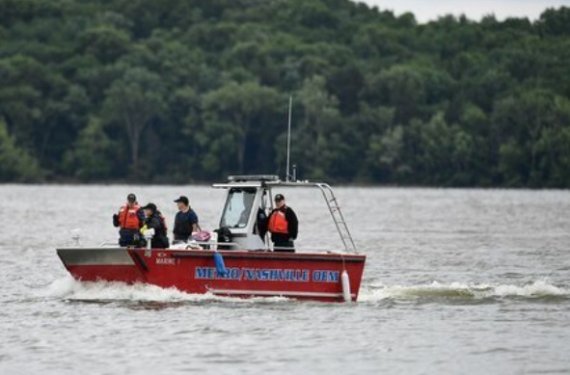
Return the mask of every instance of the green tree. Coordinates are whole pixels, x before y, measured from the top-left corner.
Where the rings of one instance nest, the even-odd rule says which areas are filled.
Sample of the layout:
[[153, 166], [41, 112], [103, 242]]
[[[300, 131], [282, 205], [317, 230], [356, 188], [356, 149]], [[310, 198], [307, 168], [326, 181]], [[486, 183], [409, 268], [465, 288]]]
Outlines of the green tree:
[[397, 179], [399, 175], [404, 175], [409, 173], [409, 168], [402, 159], [404, 155], [404, 130], [401, 125], [389, 130], [383, 134], [372, 135], [369, 142], [369, 146], [367, 154], [367, 165], [369, 165], [376, 181], [386, 183], [390, 183]]
[[[555, 187], [568, 187], [568, 99], [570, 95], [570, 7], [548, 8], [536, 21], [514, 18], [498, 20], [490, 15], [479, 22], [449, 15], [425, 24], [418, 24], [413, 13], [399, 15], [350, 0], [214, 0], [210, 1], [78, 0], [0, 0], [0, 116], [6, 124], [6, 152], [34, 159], [46, 179], [114, 180], [128, 176], [143, 181], [177, 182], [217, 179], [230, 172], [282, 172], [285, 155], [287, 97], [293, 95], [293, 160], [299, 164], [300, 177], [355, 182], [402, 184]], [[22, 176], [12, 170], [10, 179]]]
[[85, 31], [85, 32], [81, 37], [81, 41], [84, 47], [84, 53], [94, 55], [100, 62], [107, 63], [113, 62], [128, 51], [130, 47], [130, 37], [125, 31], [109, 26], [99, 26]]
[[407, 123], [419, 114], [419, 109], [425, 102], [425, 84], [422, 76], [414, 67], [397, 65], [381, 72], [370, 80], [370, 85], [367, 91], [368, 98], [371, 102], [395, 108], [395, 121], [398, 123]]
[[127, 69], [123, 77], [114, 82], [108, 90], [103, 105], [103, 116], [110, 122], [121, 125], [125, 131], [126, 139], [130, 146], [131, 160], [131, 173], [135, 176], [140, 176], [140, 155], [141, 139], [144, 131], [151, 125], [152, 121], [158, 118], [165, 111], [164, 90], [160, 76], [142, 68]]
[[570, 126], [570, 107], [567, 99], [560, 97], [549, 91], [545, 90], [535, 89], [512, 95], [498, 102], [493, 115], [493, 120], [501, 145], [499, 151], [499, 167], [507, 185], [522, 186], [526, 185], [537, 186], [548, 182], [548, 178], [543, 173], [545, 167], [541, 152], [540, 141], [543, 136], [542, 152], [547, 139], [551, 139], [550, 135], [552, 131], [562, 132]]
[[570, 8], [566, 7], [562, 7], [558, 9], [551, 8], [544, 11], [541, 15], [539, 20], [537, 24], [539, 28], [543, 33], [553, 35], [570, 35]]
[[[270, 149], [264, 149], [259, 142], [259, 138], [270, 140], [276, 133], [277, 120], [279, 112], [285, 112], [281, 103], [285, 103], [277, 91], [271, 88], [262, 86], [254, 82], [248, 82], [241, 84], [230, 82], [223, 86], [206, 94], [203, 101], [204, 115], [204, 129], [201, 135], [202, 146], [206, 148], [206, 168], [219, 172], [233, 170], [240, 173], [250, 172], [256, 170], [260, 164], [263, 165], [263, 159], [272, 160]], [[223, 159], [223, 164], [217, 161]]]
[[33, 182], [42, 180], [43, 174], [36, 160], [24, 150], [17, 146], [13, 137], [8, 132], [7, 127], [4, 121], [0, 119], [0, 181], [5, 182], [21, 181], [22, 182]]
[[86, 126], [80, 133], [74, 145], [73, 149], [67, 152], [65, 156], [65, 164], [68, 171], [71, 175], [85, 181], [90, 181], [110, 178], [112, 170], [114, 153], [113, 150], [117, 145], [106, 133], [101, 122], [98, 118], [91, 118]]
[[309, 177], [317, 179], [325, 178], [327, 174], [331, 169], [333, 161], [338, 149], [343, 147], [341, 143], [331, 144], [331, 139], [337, 127], [340, 117], [337, 98], [329, 94], [326, 88], [326, 82], [323, 76], [316, 76], [306, 80], [298, 94], [298, 100], [302, 106], [303, 118], [295, 134], [295, 154], [303, 164]]

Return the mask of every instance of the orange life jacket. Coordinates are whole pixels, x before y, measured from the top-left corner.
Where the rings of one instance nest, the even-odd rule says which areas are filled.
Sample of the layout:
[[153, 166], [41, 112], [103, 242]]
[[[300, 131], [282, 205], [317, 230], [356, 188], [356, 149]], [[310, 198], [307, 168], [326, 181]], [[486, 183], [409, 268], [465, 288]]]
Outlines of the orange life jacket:
[[285, 213], [279, 209], [278, 210], [274, 210], [270, 217], [268, 226], [268, 230], [272, 233], [288, 234], [288, 224]]
[[132, 207], [130, 207], [126, 204], [120, 208], [118, 216], [119, 216], [119, 224], [120, 228], [125, 229], [140, 229], [140, 223], [138, 215], [138, 211], [140, 210], [140, 205], [136, 204]]

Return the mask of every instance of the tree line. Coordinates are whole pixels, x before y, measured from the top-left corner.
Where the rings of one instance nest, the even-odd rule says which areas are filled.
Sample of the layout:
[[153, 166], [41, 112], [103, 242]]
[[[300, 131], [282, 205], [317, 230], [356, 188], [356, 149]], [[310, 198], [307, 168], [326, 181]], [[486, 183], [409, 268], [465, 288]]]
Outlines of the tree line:
[[409, 185], [469, 186], [570, 187], [570, 8], [548, 9], [535, 21], [513, 18], [500, 21], [489, 15], [477, 23], [464, 17], [448, 16], [420, 25], [410, 13], [399, 15], [348, 0], [0, 0], [0, 182], [70, 181], [140, 181], [158, 183], [212, 181], [233, 173], [284, 173], [288, 98], [293, 97], [292, 161], [297, 164], [299, 177], [340, 182]]

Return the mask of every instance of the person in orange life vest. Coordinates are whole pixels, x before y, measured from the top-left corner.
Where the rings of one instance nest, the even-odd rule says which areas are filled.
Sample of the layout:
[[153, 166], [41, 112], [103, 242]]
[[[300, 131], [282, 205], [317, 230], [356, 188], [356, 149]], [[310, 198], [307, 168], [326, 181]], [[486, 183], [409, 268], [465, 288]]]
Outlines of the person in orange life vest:
[[169, 240], [167, 236], [167, 229], [164, 216], [158, 210], [156, 205], [152, 203], [148, 203], [145, 207], [141, 208], [144, 210], [145, 217], [144, 224], [140, 231], [144, 235], [145, 230], [154, 229], [154, 235], [151, 241], [151, 247], [156, 249], [159, 248], [169, 248]]
[[298, 220], [294, 211], [286, 205], [284, 196], [278, 193], [275, 197], [275, 203], [276, 207], [270, 214], [268, 220], [268, 229], [271, 234], [271, 238], [274, 245], [274, 250], [279, 251], [294, 252], [294, 241], [297, 237], [298, 233]]
[[144, 220], [144, 214], [137, 201], [135, 195], [131, 193], [127, 197], [127, 202], [120, 208], [118, 213], [113, 215], [113, 225], [120, 228], [119, 233], [120, 236], [119, 241], [119, 245], [123, 247], [126, 246], [134, 246], [138, 241], [139, 230], [141, 227]]

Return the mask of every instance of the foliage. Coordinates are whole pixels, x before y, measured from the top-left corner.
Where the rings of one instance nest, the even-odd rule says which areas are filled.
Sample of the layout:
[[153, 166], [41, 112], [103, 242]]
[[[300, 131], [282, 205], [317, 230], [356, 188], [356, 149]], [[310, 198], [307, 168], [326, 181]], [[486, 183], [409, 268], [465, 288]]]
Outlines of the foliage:
[[397, 15], [348, 0], [158, 0], [154, 1], [132, 0], [0, 0], [0, 89], [0, 181], [40, 181], [45, 180], [182, 182], [215, 180], [231, 173], [284, 173], [288, 98], [294, 97], [292, 163], [297, 164], [299, 177], [352, 182], [412, 185], [469, 186], [570, 187], [570, 8], [547, 9], [535, 23], [523, 18], [498, 21], [491, 15], [476, 23], [463, 17], [446, 16], [426, 24], [418, 24], [412, 14]]
[[8, 133], [6, 125], [4, 122], [0, 122], [0, 180], [7, 181], [12, 181], [27, 182], [35, 180], [42, 177], [36, 160], [31, 157], [26, 151], [16, 146], [13, 138]]

